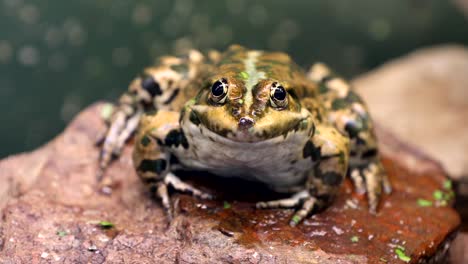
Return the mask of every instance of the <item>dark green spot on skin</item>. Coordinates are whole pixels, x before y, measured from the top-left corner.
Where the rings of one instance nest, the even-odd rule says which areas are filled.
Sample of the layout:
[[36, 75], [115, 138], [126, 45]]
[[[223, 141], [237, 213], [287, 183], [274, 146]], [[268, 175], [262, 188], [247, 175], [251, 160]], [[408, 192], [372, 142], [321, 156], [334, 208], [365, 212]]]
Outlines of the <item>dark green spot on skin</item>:
[[193, 112], [191, 112], [189, 118], [190, 121], [197, 126], [201, 123], [201, 122], [197, 115]]
[[323, 183], [327, 185], [333, 186], [337, 186], [341, 183], [343, 178], [341, 174], [334, 172], [330, 171], [323, 173], [318, 169], [316, 175], [318, 178], [322, 179]]
[[183, 132], [179, 130], [174, 130], [176, 129], [172, 130], [167, 134], [167, 135], [164, 142], [166, 146], [172, 147], [173, 146], [177, 147], [180, 145], [182, 145], [186, 150], [189, 146], [187, 140]]
[[141, 142], [140, 142], [142, 146], [147, 147], [151, 142], [150, 138], [146, 135], [142, 137]]
[[361, 100], [360, 96], [353, 91], [349, 91], [349, 92], [345, 99], [346, 99], [347, 102], [351, 104], [352, 103], [359, 102], [359, 103], [363, 101]]
[[149, 108], [148, 111], [145, 112], [146, 115], [150, 115], [152, 116], [156, 115], [158, 111], [153, 107], [154, 108]]
[[335, 99], [332, 103], [332, 109], [336, 111], [337, 110], [343, 109], [347, 107], [348, 105], [348, 104], [345, 99]]
[[344, 152], [340, 152], [339, 155], [339, 162], [340, 164], [344, 164], [345, 162], [345, 156]]
[[185, 74], [187, 73], [189, 69], [188, 70], [188, 65], [184, 64], [181, 64], [177, 65], [171, 65], [171, 69], [181, 74]]
[[268, 65], [277, 65], [281, 66], [290, 67], [291, 65], [290, 63], [282, 62], [284, 61], [273, 60], [269, 59], [271, 60], [263, 60], [260, 62], [265, 63]]
[[232, 64], [240, 64], [244, 63], [240, 60], [234, 59], [228, 57], [224, 59], [219, 62], [219, 65]]
[[179, 94], [180, 90], [179, 88], [175, 89], [174, 90], [168, 99], [164, 102], [162, 103], [166, 105], [171, 103], [177, 96]]
[[318, 88], [319, 88], [319, 93], [323, 94], [328, 92], [329, 90], [329, 89], [327, 85], [323, 83], [321, 83]]
[[307, 141], [307, 142], [303, 149], [303, 157], [306, 158], [311, 157], [312, 161], [314, 162], [320, 159], [321, 151], [321, 149], [314, 146], [314, 145], [311, 141]]
[[331, 73], [330, 74], [324, 77], [323, 78], [321, 81], [321, 83], [326, 83], [332, 80], [338, 76], [335, 76], [335, 74]]
[[146, 159], [142, 161], [138, 167], [138, 171], [146, 172], [151, 171], [149, 172], [154, 172], [158, 174], [159, 174], [166, 170], [167, 165], [167, 161], [163, 159], [152, 160]]
[[363, 127], [362, 122], [349, 122], [345, 125], [345, 129], [348, 134], [350, 138], [356, 138], [358, 135], [363, 129]]
[[158, 186], [155, 184], [151, 184], [149, 187], [149, 192], [152, 193], [156, 193], [157, 191]]
[[363, 153], [361, 157], [364, 159], [372, 158], [376, 156], [377, 154], [377, 149], [371, 149], [367, 150], [367, 151]]
[[156, 183], [161, 180], [159, 179], [158, 179], [155, 177], [150, 177], [148, 178], [144, 178], [142, 179], [144, 183], [149, 184]]

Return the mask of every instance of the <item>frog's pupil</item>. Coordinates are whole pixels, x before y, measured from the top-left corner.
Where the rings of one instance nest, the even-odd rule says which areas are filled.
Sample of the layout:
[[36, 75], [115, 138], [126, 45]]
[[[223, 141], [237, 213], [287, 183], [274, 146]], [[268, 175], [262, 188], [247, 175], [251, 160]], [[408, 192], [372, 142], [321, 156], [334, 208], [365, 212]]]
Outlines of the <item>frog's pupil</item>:
[[212, 95], [218, 97], [224, 94], [224, 84], [220, 81], [216, 81], [213, 85], [211, 89]]
[[281, 86], [278, 86], [275, 90], [273, 95], [275, 99], [281, 101], [285, 99], [286, 97], [286, 93], [285, 89]]
[[160, 90], [160, 85], [155, 81], [153, 77], [149, 76], [143, 79], [141, 83], [141, 86], [153, 97], [157, 95], [161, 95], [162, 93], [161, 88]]

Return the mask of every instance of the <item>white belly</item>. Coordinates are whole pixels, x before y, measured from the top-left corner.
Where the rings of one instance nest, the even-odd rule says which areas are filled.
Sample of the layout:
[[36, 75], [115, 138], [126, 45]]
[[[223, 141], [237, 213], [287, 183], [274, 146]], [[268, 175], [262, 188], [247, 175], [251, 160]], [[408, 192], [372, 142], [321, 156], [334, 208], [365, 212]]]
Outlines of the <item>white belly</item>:
[[188, 168], [208, 171], [217, 175], [228, 177], [238, 177], [250, 180], [254, 180], [262, 182], [270, 186], [273, 190], [284, 192], [293, 191], [294, 187], [303, 187], [304, 181], [306, 176], [306, 172], [312, 169], [313, 164], [310, 158], [304, 159], [302, 150], [308, 138], [305, 132], [301, 132], [289, 133], [286, 137], [281, 136], [266, 140], [252, 143], [246, 142], [237, 142], [222, 137], [203, 127], [198, 127], [192, 124], [188, 124], [184, 131], [189, 145], [189, 149], [178, 148], [173, 150], [173, 154], [177, 156], [181, 163]]

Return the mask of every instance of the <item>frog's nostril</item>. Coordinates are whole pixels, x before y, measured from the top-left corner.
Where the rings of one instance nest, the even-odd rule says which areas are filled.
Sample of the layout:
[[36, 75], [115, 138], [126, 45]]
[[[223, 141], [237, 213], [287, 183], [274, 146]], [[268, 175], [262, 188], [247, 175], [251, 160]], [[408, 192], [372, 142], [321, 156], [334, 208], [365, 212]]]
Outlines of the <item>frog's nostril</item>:
[[239, 119], [239, 123], [238, 124], [241, 129], [247, 129], [251, 128], [254, 124], [255, 122], [252, 118], [248, 117], [243, 117]]

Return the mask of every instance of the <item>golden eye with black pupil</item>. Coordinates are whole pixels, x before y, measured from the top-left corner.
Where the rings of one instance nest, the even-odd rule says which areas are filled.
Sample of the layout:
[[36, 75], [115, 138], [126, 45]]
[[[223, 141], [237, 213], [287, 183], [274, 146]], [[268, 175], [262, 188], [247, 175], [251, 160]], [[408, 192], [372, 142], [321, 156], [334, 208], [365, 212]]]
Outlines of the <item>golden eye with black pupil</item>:
[[148, 75], [146, 75], [142, 77], [141, 84], [142, 88], [146, 90], [151, 96], [152, 97], [159, 95], [163, 94], [162, 93], [159, 83], [156, 81], [155, 81], [153, 77]]
[[270, 101], [271, 105], [275, 108], [279, 108], [281, 109], [287, 106], [287, 93], [283, 86], [282, 86], [275, 82], [271, 85], [270, 94]]
[[223, 78], [214, 82], [211, 88], [211, 91], [210, 98], [214, 103], [221, 104], [225, 102], [227, 96], [228, 88], [227, 80]]

